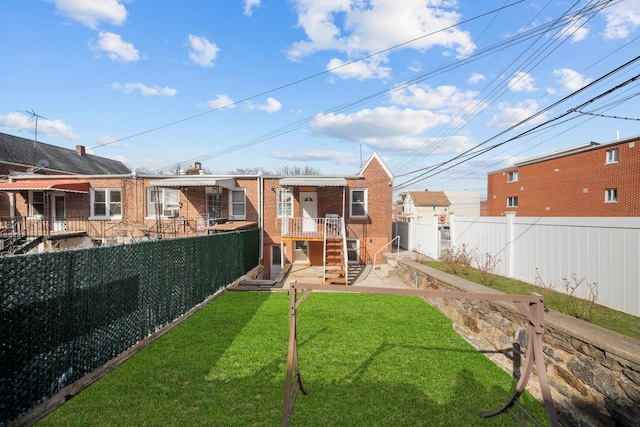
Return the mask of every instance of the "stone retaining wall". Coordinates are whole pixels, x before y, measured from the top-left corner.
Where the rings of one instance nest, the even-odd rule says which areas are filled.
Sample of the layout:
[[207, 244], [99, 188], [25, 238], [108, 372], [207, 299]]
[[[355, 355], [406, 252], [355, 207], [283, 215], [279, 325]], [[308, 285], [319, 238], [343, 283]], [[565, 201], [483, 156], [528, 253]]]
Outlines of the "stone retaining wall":
[[[557, 412], [563, 425], [570, 426], [640, 426], [640, 341], [619, 334], [552, 310], [545, 314], [544, 349], [548, 375]], [[508, 373], [517, 376], [526, 344], [526, 321], [513, 304], [508, 303], [473, 300], [457, 300], [435, 298], [426, 300], [453, 321], [454, 330]], [[413, 287], [419, 289], [493, 293], [497, 291], [436, 270], [417, 262], [398, 260], [397, 274]], [[526, 390], [541, 399], [537, 376], [533, 375]]]

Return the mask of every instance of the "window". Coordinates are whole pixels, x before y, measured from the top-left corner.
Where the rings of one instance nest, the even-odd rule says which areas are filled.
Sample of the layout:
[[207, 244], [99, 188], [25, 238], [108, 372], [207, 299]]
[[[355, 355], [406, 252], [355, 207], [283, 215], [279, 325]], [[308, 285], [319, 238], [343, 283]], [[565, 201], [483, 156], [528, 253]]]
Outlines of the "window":
[[347, 239], [346, 243], [347, 247], [347, 253], [348, 263], [352, 263], [359, 264], [359, 249], [360, 243], [359, 239]]
[[616, 203], [617, 201], [617, 189], [615, 188], [610, 188], [605, 190], [605, 203]]
[[156, 216], [165, 217], [175, 217], [179, 215], [180, 203], [180, 191], [176, 189], [166, 188], [147, 188], [147, 216], [152, 217]]
[[508, 178], [507, 182], [517, 182], [518, 180], [518, 170], [516, 170], [514, 171], [508, 172]]
[[618, 161], [618, 150], [616, 147], [615, 149], [611, 149], [606, 151], [606, 163], [608, 164], [613, 163], [617, 163]]
[[208, 188], [206, 193], [207, 199], [206, 201], [207, 205], [207, 212], [210, 219], [217, 219], [222, 217], [222, 189], [217, 186]]
[[45, 213], [44, 210], [45, 205], [44, 200], [44, 191], [33, 191], [29, 193], [29, 216], [38, 217], [43, 217]]
[[121, 217], [122, 210], [121, 189], [93, 189], [91, 192], [91, 217], [101, 218], [105, 219], [117, 217]]
[[351, 189], [350, 192], [350, 217], [357, 218], [362, 218], [367, 217], [367, 189]]
[[231, 216], [235, 219], [246, 219], [246, 206], [245, 189], [239, 189], [230, 191], [230, 210]]
[[276, 191], [276, 213], [277, 217], [291, 217], [293, 213], [293, 196], [290, 189], [282, 188], [278, 188]]
[[507, 200], [507, 207], [511, 208], [515, 208], [518, 207], [518, 197], [516, 196], [512, 196], [514, 197], [508, 197]]

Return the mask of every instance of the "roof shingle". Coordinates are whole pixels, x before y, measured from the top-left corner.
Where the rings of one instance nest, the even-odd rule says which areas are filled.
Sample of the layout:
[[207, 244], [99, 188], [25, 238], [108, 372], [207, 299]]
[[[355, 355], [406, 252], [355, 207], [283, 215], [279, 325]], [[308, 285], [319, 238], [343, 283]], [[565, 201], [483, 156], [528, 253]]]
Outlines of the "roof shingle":
[[90, 154], [80, 155], [76, 151], [39, 142], [36, 143], [35, 156], [35, 165], [34, 164], [34, 141], [0, 132], [0, 162], [5, 162], [28, 166], [34, 166], [41, 164], [45, 170], [78, 174], [97, 175], [127, 174], [131, 172], [122, 162]]

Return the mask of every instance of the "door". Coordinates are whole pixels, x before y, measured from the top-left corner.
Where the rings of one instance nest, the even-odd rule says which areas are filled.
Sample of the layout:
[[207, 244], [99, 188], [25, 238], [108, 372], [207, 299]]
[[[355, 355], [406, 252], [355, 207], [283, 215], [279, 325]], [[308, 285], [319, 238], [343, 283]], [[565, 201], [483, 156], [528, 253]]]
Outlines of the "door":
[[56, 232], [64, 231], [67, 229], [66, 224], [65, 199], [64, 195], [54, 195], [52, 215], [53, 223], [53, 231]]
[[300, 192], [300, 203], [302, 214], [302, 232], [316, 232], [317, 230], [316, 226], [317, 218], [317, 192]]
[[279, 244], [274, 244], [270, 246], [271, 250], [271, 254], [270, 277], [271, 280], [275, 280], [280, 273], [282, 268], [282, 257], [281, 248]]

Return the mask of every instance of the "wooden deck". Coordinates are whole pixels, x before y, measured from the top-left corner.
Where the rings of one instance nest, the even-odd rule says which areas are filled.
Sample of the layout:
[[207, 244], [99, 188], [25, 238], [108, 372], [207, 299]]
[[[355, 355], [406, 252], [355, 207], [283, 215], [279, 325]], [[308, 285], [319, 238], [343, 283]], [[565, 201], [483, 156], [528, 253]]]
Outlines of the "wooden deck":
[[253, 221], [231, 221], [222, 224], [218, 224], [206, 227], [204, 228], [209, 234], [213, 233], [224, 232], [236, 231], [257, 228], [257, 222]]

